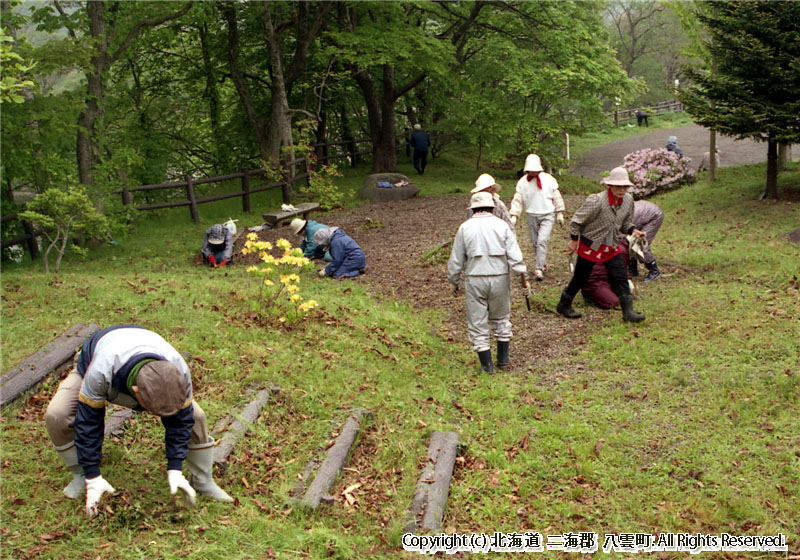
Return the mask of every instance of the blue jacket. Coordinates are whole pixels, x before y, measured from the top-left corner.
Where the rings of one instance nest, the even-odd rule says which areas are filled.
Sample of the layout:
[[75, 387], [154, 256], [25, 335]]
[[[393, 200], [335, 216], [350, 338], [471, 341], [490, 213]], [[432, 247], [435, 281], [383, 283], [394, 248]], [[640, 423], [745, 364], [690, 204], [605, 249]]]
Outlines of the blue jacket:
[[431, 143], [430, 137], [427, 132], [421, 130], [417, 130], [413, 132], [410, 138], [410, 144], [416, 152], [426, 152], [429, 150]]
[[304, 238], [300, 245], [300, 249], [303, 250], [304, 256], [311, 259], [320, 259], [324, 258], [325, 252], [325, 248], [314, 243], [313, 240], [314, 235], [319, 229], [328, 228], [329, 226], [320, 223], [309, 219], [306, 224], [304, 232]]
[[174, 364], [183, 374], [190, 398], [184, 407], [172, 416], [161, 418], [165, 433], [167, 468], [180, 470], [187, 453], [194, 422], [194, 415], [191, 396], [191, 379], [188, 367], [179, 353], [157, 334], [135, 325], [118, 325], [98, 331], [84, 343], [77, 361], [76, 370], [83, 378], [74, 422], [75, 438], [79, 464], [83, 467], [85, 476], [90, 479], [99, 475], [104, 433], [105, 409], [106, 402], [112, 402], [139, 411], [144, 410], [127, 388], [127, 378], [132, 369], [144, 359], [167, 360]]
[[325, 269], [327, 275], [334, 278], [347, 277], [354, 277], [359, 275], [366, 265], [365, 254], [359, 245], [341, 229], [336, 229], [331, 237], [329, 249], [331, 257], [331, 261]]

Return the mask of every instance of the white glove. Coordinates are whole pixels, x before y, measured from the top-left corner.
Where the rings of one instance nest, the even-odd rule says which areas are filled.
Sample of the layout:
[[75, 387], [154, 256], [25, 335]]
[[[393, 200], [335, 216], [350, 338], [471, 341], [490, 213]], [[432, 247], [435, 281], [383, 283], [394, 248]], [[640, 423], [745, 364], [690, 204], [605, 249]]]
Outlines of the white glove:
[[516, 225], [517, 221], [517, 216], [511, 216], [510, 219], [513, 225]]
[[325, 277], [326, 275], [325, 268], [324, 268], [319, 271], [319, 276], [321, 277]]
[[94, 478], [86, 480], [86, 499], [85, 512], [88, 518], [93, 518], [99, 513], [99, 503], [104, 493], [113, 494], [116, 490], [100, 475]]
[[184, 492], [184, 499], [188, 505], [194, 505], [195, 503], [196, 491], [193, 489], [180, 470], [167, 470], [168, 480], [171, 495], [175, 495], [179, 489]]
[[559, 226], [563, 226], [565, 221], [564, 219], [563, 212], [558, 212], [556, 215], [556, 220]]

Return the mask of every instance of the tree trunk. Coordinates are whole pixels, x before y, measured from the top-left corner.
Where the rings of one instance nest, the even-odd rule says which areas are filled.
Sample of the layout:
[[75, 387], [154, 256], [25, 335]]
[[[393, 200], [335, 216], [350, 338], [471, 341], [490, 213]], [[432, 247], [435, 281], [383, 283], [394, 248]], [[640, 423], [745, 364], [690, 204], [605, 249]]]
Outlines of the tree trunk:
[[781, 142], [778, 146], [778, 171], [785, 171], [788, 163], [791, 158], [791, 144]]
[[214, 139], [215, 169], [220, 171], [228, 162], [226, 143], [224, 142], [220, 124], [220, 100], [217, 85], [217, 79], [215, 75], [208, 42], [208, 31], [207, 24], [203, 23], [198, 29], [201, 46], [206, 85], [204, 96], [207, 98], [209, 106], [209, 114], [211, 129]]
[[778, 199], [777, 181], [778, 173], [778, 162], [777, 143], [774, 139], [774, 135], [770, 131], [768, 139], [767, 170], [767, 178], [765, 192], [765, 198]]
[[[283, 64], [282, 60], [283, 56], [280, 41], [280, 36], [273, 32], [266, 38], [270, 54], [271, 98], [271, 106], [269, 127], [267, 132], [266, 149], [272, 158], [281, 159], [281, 147], [288, 146], [288, 151], [283, 159], [294, 160], [293, 142], [286, 83], [284, 79]], [[268, 14], [264, 20], [269, 20]]]

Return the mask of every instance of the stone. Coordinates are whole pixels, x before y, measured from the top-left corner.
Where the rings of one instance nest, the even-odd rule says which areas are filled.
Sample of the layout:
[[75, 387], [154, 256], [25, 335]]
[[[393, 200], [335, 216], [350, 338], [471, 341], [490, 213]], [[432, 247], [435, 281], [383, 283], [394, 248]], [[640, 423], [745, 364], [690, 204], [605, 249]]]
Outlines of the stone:
[[405, 200], [416, 196], [419, 192], [419, 187], [413, 184], [402, 187], [384, 188], [378, 188], [377, 183], [383, 181], [393, 184], [403, 181], [409, 181], [407, 176], [397, 173], [378, 173], [368, 175], [358, 193], [359, 198], [375, 202]]

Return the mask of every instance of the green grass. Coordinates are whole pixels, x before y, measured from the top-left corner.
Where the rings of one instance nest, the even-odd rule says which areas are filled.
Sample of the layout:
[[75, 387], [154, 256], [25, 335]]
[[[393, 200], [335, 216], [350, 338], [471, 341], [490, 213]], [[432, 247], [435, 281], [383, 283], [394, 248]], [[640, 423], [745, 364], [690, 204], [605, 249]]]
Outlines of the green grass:
[[[50, 446], [41, 416], [56, 383], [49, 380], [32, 399], [2, 411], [1, 488], [3, 558], [285, 558], [418, 557], [400, 552], [399, 539], [431, 430], [458, 430], [466, 450], [455, 471], [443, 527], [447, 532], [540, 531], [543, 535], [565, 532], [665, 532], [756, 534], [785, 533], [792, 554], [800, 554], [800, 445], [798, 343], [800, 248], [780, 236], [797, 226], [797, 202], [757, 202], [765, 174], [764, 165], [720, 169], [718, 184], [699, 183], [656, 199], [668, 216], [653, 248], [667, 272], [659, 281], [646, 286], [637, 304], [648, 320], [634, 326], [620, 323], [618, 313], [607, 313], [586, 335], [564, 319], [563, 342], [574, 349], [563, 357], [491, 379], [479, 375], [465, 340], [449, 341], [436, 330], [443, 316], [370, 295], [359, 283], [317, 281], [312, 272], [302, 274], [302, 293], [322, 303], [321, 314], [292, 329], [261, 328], [243, 319], [251, 286], [243, 266], [214, 272], [191, 265], [191, 257], [206, 226], [192, 225], [184, 208], [146, 215], [118, 245], [94, 248], [88, 261], [70, 254], [58, 276], [45, 277], [39, 263], [4, 266], [2, 273], [2, 370], [7, 371], [74, 322], [141, 323], [163, 334], [175, 347], [203, 359], [192, 363], [196, 396], [213, 424], [237, 404], [251, 382], [274, 383], [284, 388], [238, 449], [220, 484], [240, 501], [235, 507], [201, 501], [194, 510], [168, 500], [163, 454], [163, 429], [155, 418], [139, 414], [121, 439], [106, 440], [103, 474], [122, 494], [108, 502], [114, 512], [87, 522], [79, 504], [62, 498], [60, 490], [69, 480]], [[287, 499], [307, 464], [332, 436], [353, 405], [376, 411], [334, 492], [360, 481], [355, 509], [339, 503], [312, 514], [293, 509]], [[444, 167], [458, 158], [432, 161], [425, 175], [424, 196], [469, 190], [474, 171]], [[240, 227], [260, 223], [259, 212], [243, 215], [232, 200], [200, 207], [204, 224], [237, 216]], [[800, 191], [800, 170], [796, 165], [781, 177], [780, 191]], [[341, 179], [356, 187], [363, 168]]]

